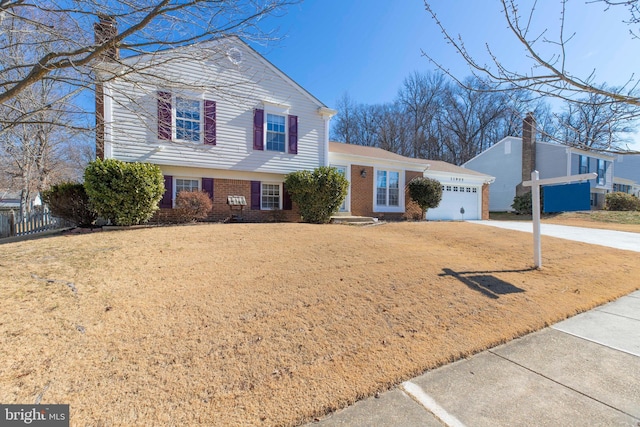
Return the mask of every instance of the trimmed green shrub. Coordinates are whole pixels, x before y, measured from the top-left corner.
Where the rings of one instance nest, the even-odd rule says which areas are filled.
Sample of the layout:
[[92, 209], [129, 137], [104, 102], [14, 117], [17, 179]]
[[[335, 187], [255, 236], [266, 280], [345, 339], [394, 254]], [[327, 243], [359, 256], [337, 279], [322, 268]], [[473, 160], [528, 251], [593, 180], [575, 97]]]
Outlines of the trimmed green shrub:
[[64, 182], [55, 185], [42, 193], [43, 200], [47, 205], [53, 215], [81, 227], [86, 227], [92, 225], [97, 218], [96, 213], [91, 209], [88, 196], [82, 183]]
[[516, 214], [521, 215], [519, 214], [532, 215], [532, 192], [528, 192], [519, 196], [515, 196], [513, 202], [511, 206], [514, 210]]
[[328, 223], [332, 215], [337, 212], [347, 194], [348, 188], [348, 180], [333, 167], [320, 167], [310, 171], [306, 170], [293, 172], [287, 175], [284, 182], [286, 189], [294, 202], [298, 205], [303, 221], [310, 223]]
[[[519, 214], [528, 215], [532, 215], [533, 208], [532, 197], [532, 192], [530, 191], [520, 196], [515, 196], [513, 202], [511, 206], [514, 210], [516, 214], [521, 215]], [[540, 211], [543, 212], [544, 202], [544, 188], [541, 188], [540, 197]]]
[[640, 211], [640, 199], [630, 194], [622, 192], [615, 192], [606, 194], [605, 205], [605, 209], [611, 211]]
[[109, 220], [114, 224], [126, 226], [140, 224], [148, 221], [158, 208], [158, 203], [164, 192], [164, 181], [162, 173], [158, 166], [147, 163], [128, 163], [113, 159], [102, 160], [98, 159], [91, 162], [85, 170], [84, 176], [85, 182], [84, 186], [92, 207], [100, 217]]
[[201, 191], [182, 191], [177, 194], [176, 198], [175, 207], [177, 218], [180, 222], [196, 221], [206, 218], [211, 210], [213, 205], [208, 193]]
[[441, 183], [434, 179], [422, 177], [416, 177], [408, 183], [409, 194], [411, 199], [421, 208], [422, 212], [421, 219], [425, 219], [427, 210], [430, 208], [437, 208], [441, 201], [443, 192]]

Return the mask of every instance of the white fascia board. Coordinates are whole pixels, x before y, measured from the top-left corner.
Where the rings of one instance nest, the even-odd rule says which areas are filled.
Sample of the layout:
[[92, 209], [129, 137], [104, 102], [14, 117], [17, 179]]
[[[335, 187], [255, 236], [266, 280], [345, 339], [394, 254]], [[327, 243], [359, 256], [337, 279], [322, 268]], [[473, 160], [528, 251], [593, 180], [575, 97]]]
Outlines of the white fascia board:
[[429, 166], [429, 162], [425, 160], [425, 163], [415, 163], [399, 161], [388, 159], [384, 159], [341, 153], [329, 152], [330, 163], [346, 162], [349, 164], [355, 164], [363, 166], [369, 166], [379, 168], [387, 167], [387, 168], [407, 170], [411, 171], [424, 172]]
[[[495, 179], [494, 177], [484, 176], [471, 175], [439, 171], [428, 170], [424, 172], [424, 176], [430, 178], [435, 179], [439, 181], [444, 184], [447, 183], [453, 183], [473, 185], [482, 185], [486, 183], [492, 183]], [[462, 181], [455, 179], [457, 178], [462, 178]]]
[[319, 107], [328, 107], [296, 82], [272, 63], [269, 61], [244, 41], [238, 37], [234, 37], [237, 41], [241, 43], [264, 65], [271, 69], [284, 80], [286, 81], [299, 92], [308, 99]]
[[103, 85], [103, 127], [104, 131], [103, 138], [103, 155], [105, 159], [113, 158], [113, 104], [112, 91], [109, 82], [105, 82]]
[[613, 181], [614, 183], [619, 184], [631, 185], [635, 184], [635, 181], [631, 179], [628, 179], [614, 176]]
[[570, 152], [571, 153], [599, 159], [604, 160], [615, 162], [616, 156], [614, 155], [607, 154], [603, 153], [599, 153], [594, 151], [588, 151], [573, 147], [568, 147]]

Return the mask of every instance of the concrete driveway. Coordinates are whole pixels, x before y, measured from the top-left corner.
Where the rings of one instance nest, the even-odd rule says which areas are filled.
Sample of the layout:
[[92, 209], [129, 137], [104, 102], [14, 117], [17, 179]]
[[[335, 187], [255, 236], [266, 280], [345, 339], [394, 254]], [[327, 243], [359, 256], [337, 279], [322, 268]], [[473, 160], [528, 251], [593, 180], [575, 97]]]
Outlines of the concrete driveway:
[[[640, 252], [640, 233], [625, 232], [599, 229], [576, 227], [541, 223], [541, 234], [543, 235], [609, 247]], [[490, 221], [469, 221], [475, 224], [490, 226], [512, 230], [532, 233], [533, 226], [531, 221]]]
[[[640, 427], [640, 290], [618, 300], [508, 343], [421, 375], [376, 398], [366, 399], [310, 425], [326, 427], [341, 426], [609, 426]], [[543, 224], [541, 232], [545, 235], [640, 252], [640, 234]], [[531, 232], [531, 222], [473, 221], [478, 224]], [[640, 289], [640, 266], [637, 283]]]

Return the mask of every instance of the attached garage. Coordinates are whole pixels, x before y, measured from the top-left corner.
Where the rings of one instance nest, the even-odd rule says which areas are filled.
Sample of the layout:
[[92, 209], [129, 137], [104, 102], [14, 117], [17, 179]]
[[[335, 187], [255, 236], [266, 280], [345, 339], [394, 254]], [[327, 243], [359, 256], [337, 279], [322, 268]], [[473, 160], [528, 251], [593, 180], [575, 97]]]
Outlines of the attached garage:
[[429, 209], [427, 213], [427, 219], [432, 220], [477, 220], [482, 219], [481, 204], [482, 186], [453, 185], [448, 184], [443, 186], [443, 195], [441, 203], [437, 208]]
[[341, 209], [341, 213], [347, 215], [373, 217], [388, 219], [420, 219], [420, 209], [410, 198], [405, 190], [407, 185], [412, 179], [423, 176], [439, 181], [443, 188], [443, 198], [438, 208], [427, 210], [427, 220], [474, 220], [483, 219], [484, 214], [488, 220], [488, 186], [495, 178], [442, 161], [410, 158], [374, 147], [367, 147], [334, 142], [329, 142], [329, 164], [337, 168], [346, 176], [350, 184], [347, 198]]

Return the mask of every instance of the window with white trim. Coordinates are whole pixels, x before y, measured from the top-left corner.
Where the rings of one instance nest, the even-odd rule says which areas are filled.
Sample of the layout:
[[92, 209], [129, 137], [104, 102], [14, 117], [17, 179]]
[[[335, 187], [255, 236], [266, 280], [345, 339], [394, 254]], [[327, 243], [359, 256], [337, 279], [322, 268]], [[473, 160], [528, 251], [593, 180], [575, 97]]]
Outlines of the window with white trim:
[[589, 164], [588, 157], [584, 155], [579, 155], [579, 174], [584, 174], [589, 172]]
[[197, 142], [201, 141], [201, 130], [202, 104], [200, 100], [196, 99], [192, 99], [176, 96], [175, 99], [175, 136], [176, 140], [184, 141]]
[[175, 193], [176, 195], [182, 191], [188, 191], [192, 192], [195, 191], [199, 191], [200, 180], [194, 179], [184, 179], [176, 178], [175, 181]]
[[277, 184], [261, 183], [261, 209], [268, 210], [281, 209], [281, 185]]
[[376, 180], [376, 204], [380, 206], [400, 207], [400, 191], [399, 193], [400, 176], [399, 172], [394, 171], [378, 170]]
[[598, 178], [597, 176], [597, 181], [599, 185], [604, 185], [605, 183], [605, 161], [601, 159], [597, 159], [597, 172]]
[[285, 146], [286, 138], [286, 116], [267, 113], [266, 122], [267, 127], [266, 138], [266, 150], [272, 151], [285, 152], [286, 150]]

